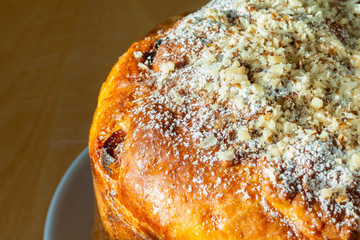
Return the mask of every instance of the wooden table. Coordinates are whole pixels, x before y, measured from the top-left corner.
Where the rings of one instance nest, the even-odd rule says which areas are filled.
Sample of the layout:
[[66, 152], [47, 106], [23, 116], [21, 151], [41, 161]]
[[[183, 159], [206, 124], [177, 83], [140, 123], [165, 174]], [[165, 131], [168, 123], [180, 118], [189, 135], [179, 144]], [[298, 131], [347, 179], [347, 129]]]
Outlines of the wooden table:
[[87, 144], [88, 134], [100, 87], [118, 57], [135, 41], [139, 39], [156, 25], [173, 15], [198, 8], [208, 1], [204, 0], [183, 0], [179, 1], [161, 0], [120, 0], [116, 1], [46, 0], [30, 1], [0, 0], [0, 27], [1, 31], [0, 52], [0, 77], [1, 81], [0, 96], [1, 155], [0, 182], [1, 191], [0, 198], [1, 215], [0, 220], [0, 239], [42, 239], [45, 217], [53, 194], [63, 174], [74, 159]]

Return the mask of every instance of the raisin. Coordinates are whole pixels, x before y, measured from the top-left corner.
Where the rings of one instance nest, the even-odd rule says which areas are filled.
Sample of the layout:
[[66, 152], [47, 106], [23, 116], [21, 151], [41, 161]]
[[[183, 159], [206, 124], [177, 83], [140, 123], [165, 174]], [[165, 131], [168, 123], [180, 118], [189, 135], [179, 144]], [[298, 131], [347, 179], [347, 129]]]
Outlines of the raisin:
[[112, 134], [104, 143], [101, 150], [101, 162], [102, 166], [108, 175], [113, 178], [117, 178], [118, 175], [121, 162], [120, 156], [120, 150], [125, 140], [126, 135], [124, 131], [123, 130], [119, 130], [112, 133]]

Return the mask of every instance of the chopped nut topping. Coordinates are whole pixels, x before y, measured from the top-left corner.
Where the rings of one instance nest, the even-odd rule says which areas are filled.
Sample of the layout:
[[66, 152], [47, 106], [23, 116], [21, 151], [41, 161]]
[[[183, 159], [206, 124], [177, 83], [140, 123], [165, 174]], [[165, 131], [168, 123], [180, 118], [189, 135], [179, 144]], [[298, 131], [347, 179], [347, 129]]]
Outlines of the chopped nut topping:
[[312, 107], [316, 109], [318, 109], [322, 107], [323, 106], [323, 102], [320, 98], [314, 97], [316, 98], [313, 98], [310, 104], [311, 106]]
[[269, 63], [274, 64], [282, 63], [285, 64], [286, 62], [286, 61], [283, 57], [279, 56], [270, 56], [269, 59]]
[[247, 130], [241, 127], [238, 130], [237, 135], [239, 140], [243, 141], [248, 140], [252, 139], [251, 138], [251, 137]]
[[232, 147], [227, 150], [225, 151], [219, 151], [218, 154], [218, 158], [221, 160], [230, 161], [228, 160], [233, 160], [235, 157], [234, 150]]
[[143, 55], [143, 53], [139, 51], [138, 52], [134, 52], [134, 57], [138, 59], [142, 57]]
[[328, 140], [329, 136], [327, 132], [326, 131], [322, 131], [319, 137], [320, 139], [324, 141]]
[[357, 68], [360, 68], [360, 55], [352, 55], [354, 56], [350, 57], [350, 61], [353, 66]]
[[335, 199], [337, 203], [341, 203], [346, 202], [349, 200], [346, 194], [341, 194]]
[[321, 190], [320, 190], [319, 194], [321, 198], [327, 199], [331, 198], [332, 194], [332, 189], [329, 189], [325, 188]]
[[351, 157], [348, 162], [349, 167], [353, 172], [353, 170], [357, 170], [360, 166], [360, 154], [354, 153]]
[[175, 69], [175, 65], [174, 63], [169, 61], [170, 62], [167, 62], [163, 63], [160, 67], [160, 71], [166, 74], [167, 73], [168, 73], [174, 70]]
[[208, 148], [213, 146], [217, 144], [218, 141], [217, 141], [216, 137], [212, 134], [210, 135], [203, 140], [199, 145], [199, 147], [204, 148]]

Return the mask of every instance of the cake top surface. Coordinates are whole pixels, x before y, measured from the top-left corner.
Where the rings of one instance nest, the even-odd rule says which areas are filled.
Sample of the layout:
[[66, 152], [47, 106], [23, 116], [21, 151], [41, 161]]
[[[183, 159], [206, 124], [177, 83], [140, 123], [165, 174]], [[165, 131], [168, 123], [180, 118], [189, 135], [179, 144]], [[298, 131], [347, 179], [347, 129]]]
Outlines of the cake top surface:
[[[134, 58], [139, 59], [138, 65], [150, 79], [137, 90], [137, 99], [133, 102], [139, 106], [133, 109], [133, 118], [141, 124], [141, 118], [148, 118], [147, 123], [142, 125], [142, 129], [157, 129], [164, 139], [163, 144], [171, 144], [171, 155], [189, 161], [195, 165], [199, 164], [211, 166], [220, 162], [224, 166], [244, 163], [263, 166], [259, 170], [261, 176], [277, 186], [284, 196], [301, 193], [305, 203], [319, 202], [322, 210], [319, 214], [330, 212], [343, 220], [333, 220], [339, 227], [359, 223], [360, 191], [359, 179], [360, 161], [360, 85], [360, 5], [358, 1], [292, 0], [214, 0], [198, 11], [185, 17], [156, 42], [158, 48], [156, 58], [149, 54], [144, 62], [139, 61], [144, 57], [142, 51], [134, 52]], [[207, 195], [207, 187], [199, 172], [192, 180], [202, 195]], [[192, 148], [192, 143], [197, 143], [191, 155], [183, 155], [180, 148]], [[153, 90], [145, 96], [146, 88], [151, 85]], [[219, 178], [217, 187], [227, 183]], [[239, 191], [246, 199], [246, 192], [240, 187]]]

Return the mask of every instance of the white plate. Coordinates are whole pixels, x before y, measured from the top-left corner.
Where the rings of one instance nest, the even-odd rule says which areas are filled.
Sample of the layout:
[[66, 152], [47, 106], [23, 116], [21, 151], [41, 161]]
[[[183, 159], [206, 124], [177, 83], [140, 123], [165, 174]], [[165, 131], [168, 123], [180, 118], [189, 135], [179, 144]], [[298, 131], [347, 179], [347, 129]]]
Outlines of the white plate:
[[59, 184], [52, 199], [47, 215], [44, 233], [44, 240], [87, 240], [91, 239], [91, 231], [93, 222], [94, 206], [94, 195], [89, 155], [88, 148], [85, 148], [74, 161], [68, 169]]

